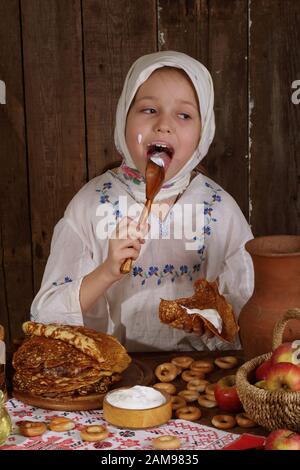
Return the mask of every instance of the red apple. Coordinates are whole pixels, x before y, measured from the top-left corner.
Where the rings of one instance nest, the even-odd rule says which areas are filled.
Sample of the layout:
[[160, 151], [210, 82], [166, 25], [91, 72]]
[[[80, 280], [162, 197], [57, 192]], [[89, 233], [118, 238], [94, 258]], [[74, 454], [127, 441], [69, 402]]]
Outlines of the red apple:
[[282, 363], [284, 362], [275, 364], [271, 367], [266, 377], [266, 386], [267, 390], [272, 391], [278, 390], [282, 389], [288, 391], [300, 391], [300, 367], [290, 363]]
[[300, 435], [290, 430], [286, 429], [280, 429], [271, 432], [267, 438], [265, 444], [265, 450], [300, 450]]
[[270, 359], [264, 362], [256, 369], [255, 373], [257, 381], [260, 381], [265, 380], [267, 374], [272, 364], [271, 357]]
[[271, 358], [272, 364], [274, 364], [284, 362], [288, 362], [296, 365], [300, 365], [300, 351], [299, 349], [300, 341], [294, 341], [292, 342], [287, 342], [283, 343], [275, 349], [273, 353]]
[[235, 375], [228, 375], [219, 380], [216, 385], [214, 392], [215, 398], [220, 409], [225, 411], [236, 412], [242, 410], [242, 405], [239, 398], [237, 393], [236, 386]]

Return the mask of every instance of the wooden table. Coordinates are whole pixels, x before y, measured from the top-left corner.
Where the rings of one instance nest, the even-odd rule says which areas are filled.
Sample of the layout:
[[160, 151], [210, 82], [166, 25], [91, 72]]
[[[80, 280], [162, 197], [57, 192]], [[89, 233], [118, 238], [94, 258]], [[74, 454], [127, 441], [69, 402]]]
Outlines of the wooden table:
[[[149, 353], [130, 353], [131, 357], [134, 358], [148, 366], [154, 372], [156, 366], [164, 362], [169, 362], [174, 357], [182, 355], [187, 355], [193, 357], [195, 360], [202, 359], [212, 360], [217, 357], [229, 355], [237, 357], [239, 362], [237, 368], [226, 370], [215, 367], [214, 371], [207, 375], [206, 379], [212, 382], [216, 382], [221, 378], [227, 375], [235, 374], [239, 366], [244, 363], [243, 352], [240, 350], [235, 350], [233, 351], [226, 351], [222, 352], [218, 351], [209, 352], [205, 351], [197, 352], [175, 352], [161, 353], [157, 352]], [[201, 409], [202, 415], [198, 422], [204, 425], [212, 427], [211, 420], [214, 415], [219, 414], [224, 414], [235, 415], [235, 414], [222, 411], [218, 408], [209, 409], [201, 407], [197, 404], [192, 403], [193, 406], [197, 406]], [[231, 432], [239, 434], [248, 433], [266, 436], [270, 432], [260, 426], [245, 429], [237, 426], [230, 430]], [[186, 388], [186, 383], [180, 378], [176, 378], [173, 382], [177, 389], [177, 392]], [[155, 377], [155, 383], [160, 381]]]
[[[237, 368], [226, 370], [222, 370], [216, 367], [214, 371], [207, 375], [207, 379], [211, 382], [216, 382], [221, 378], [227, 375], [235, 374], [239, 366], [243, 364], [244, 360], [242, 350], [235, 350], [231, 351], [215, 351], [185, 352], [168, 352], [164, 353], [160, 352], [142, 353], [130, 353], [131, 357], [146, 365], [145, 366], [153, 371], [153, 384], [160, 381], [154, 376], [154, 371], [156, 366], [164, 362], [169, 362], [174, 357], [182, 355], [192, 356], [195, 360], [202, 359], [212, 360], [217, 357], [229, 355], [236, 356], [239, 362]], [[202, 414], [201, 418], [197, 422], [207, 426], [214, 427], [211, 423], [211, 418], [217, 414], [230, 414], [234, 416], [234, 413], [230, 413], [222, 411], [218, 408], [209, 409], [201, 407], [196, 402], [191, 405], [200, 407]], [[269, 431], [259, 426], [246, 429], [237, 426], [228, 431], [239, 434], [248, 433], [266, 436], [269, 432]], [[177, 392], [186, 388], [186, 383], [181, 378], [177, 378], [173, 382], [177, 389]], [[9, 362], [7, 369], [9, 381], [11, 383], [13, 372], [10, 361]], [[9, 391], [11, 392], [11, 387], [9, 387]]]

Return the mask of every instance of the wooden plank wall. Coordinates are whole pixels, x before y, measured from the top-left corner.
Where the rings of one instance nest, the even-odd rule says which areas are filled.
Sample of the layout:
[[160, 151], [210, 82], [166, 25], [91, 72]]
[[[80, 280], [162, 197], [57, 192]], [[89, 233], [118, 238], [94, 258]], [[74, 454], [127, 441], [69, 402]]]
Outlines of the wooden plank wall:
[[295, 0], [11, 0], [0, 0], [0, 79], [6, 83], [7, 103], [0, 106], [1, 205], [0, 236], [0, 319], [11, 337], [19, 336], [22, 321], [28, 317], [30, 304], [39, 287], [49, 250], [53, 229], [71, 198], [85, 182], [102, 172], [107, 164], [118, 159], [113, 142], [115, 108], [127, 70], [138, 56], [155, 51], [171, 49], [185, 52], [202, 61], [211, 71], [215, 87], [216, 136], [204, 163], [210, 175], [234, 196], [252, 226], [255, 235], [282, 233], [300, 234], [300, 197], [299, 193], [300, 171], [299, 151], [300, 145], [300, 107], [291, 102], [292, 82], [300, 78], [300, 50], [297, 46], [300, 17], [300, 2]]
[[252, 0], [251, 7], [251, 40], [249, 70], [249, 82], [251, 106], [252, 110], [251, 115], [251, 155], [250, 192], [252, 204], [251, 222], [255, 233], [300, 233], [300, 105], [293, 104], [291, 100], [291, 85], [293, 81], [300, 79], [300, 52], [299, 41], [300, 19], [300, 2], [296, 0], [288, 0], [284, 1]]
[[4, 324], [8, 338], [17, 336], [20, 331], [20, 326], [27, 316], [33, 293], [33, 283], [32, 268], [33, 262], [32, 251], [31, 220], [29, 194], [28, 163], [27, 156], [25, 111], [21, 27], [19, 4], [18, 0], [7, 2], [0, 0], [0, 76], [6, 85], [6, 104], [0, 106], [0, 156], [1, 160], [0, 175], [0, 298], [0, 323]]

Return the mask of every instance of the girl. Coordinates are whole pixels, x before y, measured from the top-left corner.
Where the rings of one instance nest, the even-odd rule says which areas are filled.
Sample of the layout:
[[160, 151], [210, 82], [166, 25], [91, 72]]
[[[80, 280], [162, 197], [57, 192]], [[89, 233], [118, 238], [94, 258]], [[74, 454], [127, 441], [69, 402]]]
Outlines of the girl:
[[[68, 206], [63, 217], [55, 227], [50, 252], [41, 287], [31, 307], [32, 321], [83, 324], [116, 336], [129, 351], [177, 350], [226, 349], [239, 346], [238, 338], [234, 345], [209, 337], [201, 331], [187, 333], [160, 323], [158, 309], [161, 297], [168, 300], [193, 295], [193, 281], [201, 277], [211, 281], [218, 279], [220, 291], [232, 305], [236, 316], [253, 291], [253, 273], [251, 259], [244, 249], [245, 242], [252, 238], [251, 231], [242, 213], [232, 197], [213, 181], [202, 174], [195, 175], [193, 171], [206, 154], [214, 136], [215, 126], [213, 107], [214, 95], [211, 76], [202, 64], [183, 53], [168, 51], [144, 56], [137, 60], [129, 70], [117, 108], [115, 134], [115, 144], [123, 159], [120, 167], [93, 179], [78, 192]], [[145, 200], [145, 168], [148, 160], [155, 151], [160, 151], [165, 170], [164, 184], [155, 199], [148, 226], [138, 227], [135, 210], [141, 211]], [[130, 274], [122, 274], [119, 269], [127, 257], [133, 258], [133, 268]]]

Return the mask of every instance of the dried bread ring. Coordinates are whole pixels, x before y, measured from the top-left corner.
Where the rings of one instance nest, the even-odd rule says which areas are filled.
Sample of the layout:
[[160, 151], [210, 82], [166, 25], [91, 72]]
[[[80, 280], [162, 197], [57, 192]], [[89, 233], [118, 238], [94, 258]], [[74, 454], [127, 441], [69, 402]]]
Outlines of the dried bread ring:
[[205, 394], [211, 396], [214, 401], [215, 397], [214, 391], [216, 387], [216, 383], [212, 383], [208, 384], [205, 388]]
[[48, 425], [48, 426], [51, 431], [58, 432], [63, 432], [68, 431], [75, 428], [75, 424], [73, 420], [70, 419], [65, 417], [59, 416], [60, 417], [55, 417], [51, 419]]
[[205, 374], [210, 373], [214, 368], [213, 364], [210, 361], [206, 360], [196, 360], [198, 361], [193, 361], [192, 365], [191, 363], [190, 369], [193, 371], [197, 371], [201, 372]]
[[160, 390], [162, 390], [172, 395], [176, 394], [176, 388], [174, 384], [166, 382], [160, 382], [153, 385], [153, 388]]
[[80, 436], [83, 441], [94, 442], [100, 441], [103, 440], [108, 437], [109, 433], [108, 429], [105, 426], [101, 425], [90, 425], [83, 428], [80, 432]]
[[171, 364], [172, 363], [178, 367], [182, 368], [180, 369], [185, 369], [189, 368], [193, 361], [193, 358], [188, 356], [177, 356], [179, 357], [175, 357], [171, 360]]
[[229, 369], [233, 368], [237, 366], [238, 362], [237, 358], [234, 356], [225, 356], [217, 358], [214, 361], [217, 366], [222, 369]]
[[234, 417], [229, 415], [215, 415], [212, 419], [211, 421], [212, 423], [216, 428], [224, 430], [225, 429], [230, 429], [236, 426], [236, 421]]
[[199, 379], [204, 377], [204, 373], [203, 372], [188, 370], [184, 370], [182, 373], [181, 377], [184, 381], [188, 382], [194, 379], [199, 378]]
[[194, 406], [187, 406], [185, 407], [184, 407], [177, 409], [176, 413], [176, 417], [180, 419], [183, 419], [191, 421], [195, 421], [201, 417], [201, 413], [200, 409]]
[[188, 406], [186, 401], [182, 396], [174, 395], [171, 397], [172, 410], [176, 411], [176, 410], [180, 408]]
[[248, 417], [246, 413], [241, 413], [236, 415], [236, 419], [238, 426], [242, 427], [243, 428], [249, 428], [257, 426], [257, 422], [256, 424], [250, 417]]
[[43, 422], [27, 421], [23, 421], [19, 426], [19, 432], [24, 436], [29, 437], [33, 437], [41, 435], [45, 432], [46, 432], [47, 428], [46, 424]]
[[183, 369], [181, 367], [177, 366], [176, 365], [177, 372], [176, 376], [177, 374], [177, 376], [181, 374]]
[[203, 394], [199, 396], [198, 401], [199, 405], [200, 405], [206, 408], [212, 408], [217, 407], [217, 402], [210, 396], [206, 394]]
[[162, 382], [170, 382], [175, 379], [178, 374], [178, 370], [176, 366], [174, 364], [166, 362], [161, 364], [156, 367], [155, 372], [156, 377]]
[[180, 447], [181, 443], [179, 439], [175, 436], [171, 435], [163, 435], [153, 439], [152, 444], [155, 449], [162, 450], [168, 450], [177, 449]]
[[187, 389], [190, 390], [199, 392], [203, 392], [209, 383], [207, 380], [198, 378], [197, 379], [193, 379], [188, 382], [187, 385]]
[[178, 393], [178, 396], [184, 397], [184, 399], [188, 402], [192, 402], [197, 400], [199, 396], [199, 393], [195, 390], [183, 390]]

